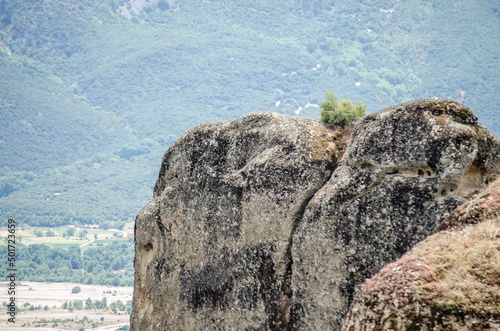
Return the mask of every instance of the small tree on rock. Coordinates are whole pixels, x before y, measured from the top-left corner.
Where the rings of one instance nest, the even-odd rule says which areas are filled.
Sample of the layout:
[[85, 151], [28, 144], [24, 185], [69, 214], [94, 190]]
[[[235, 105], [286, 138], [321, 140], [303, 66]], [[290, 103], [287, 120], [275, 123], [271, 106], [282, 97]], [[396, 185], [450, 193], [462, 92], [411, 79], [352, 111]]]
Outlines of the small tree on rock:
[[333, 124], [348, 129], [352, 127], [354, 123], [365, 115], [366, 108], [366, 104], [359, 103], [344, 99], [338, 99], [332, 92], [326, 92], [326, 100], [321, 103], [320, 111], [321, 121]]

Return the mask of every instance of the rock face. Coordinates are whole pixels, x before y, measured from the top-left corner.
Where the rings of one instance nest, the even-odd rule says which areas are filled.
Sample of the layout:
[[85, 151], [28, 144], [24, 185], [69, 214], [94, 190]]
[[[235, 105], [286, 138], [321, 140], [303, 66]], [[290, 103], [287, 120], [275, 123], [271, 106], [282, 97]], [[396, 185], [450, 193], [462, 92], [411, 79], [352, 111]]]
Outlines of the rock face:
[[500, 174], [500, 145], [497, 139], [479, 123], [468, 108], [447, 100], [421, 99], [385, 109], [363, 118], [353, 131], [349, 144], [339, 164], [345, 146], [340, 132], [315, 120], [296, 118], [270, 113], [252, 113], [232, 121], [200, 125], [183, 135], [165, 154], [152, 201], [138, 214], [136, 221], [136, 271], [131, 325], [133, 330], [178, 329], [337, 329], [360, 285], [389, 262], [398, 258], [418, 242], [434, 232], [439, 223], [457, 206]]
[[498, 141], [489, 131], [479, 124], [470, 110], [464, 106], [448, 100], [419, 99], [382, 110], [364, 117], [355, 128], [344, 156], [330, 180], [317, 192], [308, 205], [303, 218], [294, 234], [292, 250], [293, 264], [293, 305], [291, 317], [295, 329], [337, 329], [355, 294], [364, 280], [379, 271], [383, 266], [399, 257], [420, 241], [434, 232], [441, 221], [470, 195], [483, 187], [500, 173], [500, 146]]
[[290, 117], [267, 112], [249, 114], [232, 121], [203, 124], [184, 134], [165, 154], [152, 201], [137, 215], [136, 228], [135, 283], [131, 324], [133, 329], [142, 330], [261, 329], [273, 328], [283, 280], [290, 273], [290, 237], [310, 198], [329, 178], [345, 145], [339, 132], [316, 120]]
[[500, 330], [500, 180], [498, 180], [472, 200], [456, 209], [439, 227], [442, 231], [426, 239], [397, 261], [388, 265], [378, 274], [366, 282], [366, 286], [360, 291], [342, 324], [342, 331], [353, 330], [384, 330], [388, 329], [401, 330]]

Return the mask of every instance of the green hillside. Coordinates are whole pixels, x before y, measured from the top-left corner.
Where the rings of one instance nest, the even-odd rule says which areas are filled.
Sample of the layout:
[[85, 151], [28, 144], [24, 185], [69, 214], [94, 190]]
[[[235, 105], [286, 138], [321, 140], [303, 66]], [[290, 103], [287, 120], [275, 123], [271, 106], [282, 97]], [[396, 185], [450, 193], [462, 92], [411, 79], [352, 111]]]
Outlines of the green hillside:
[[310, 0], [292, 1], [138, 0], [34, 1], [0, 0], [0, 156], [0, 217], [13, 217], [31, 224], [53, 225], [76, 221], [89, 223], [130, 221], [150, 198], [163, 152], [181, 133], [202, 122], [235, 118], [250, 111], [267, 110], [298, 116], [319, 117], [317, 105], [324, 99], [324, 92], [331, 91], [340, 97], [365, 103], [370, 112], [414, 98], [435, 97], [459, 100], [471, 108], [483, 123], [500, 136], [499, 108], [500, 104], [500, 4], [493, 0], [476, 1], [460, 0], [356, 1]]
[[2, 85], [0, 111], [0, 128], [2, 135], [2, 142], [0, 146], [0, 152], [2, 156], [2, 163], [1, 174], [6, 174], [18, 171], [35, 171], [67, 165], [91, 156], [100, 151], [111, 151], [115, 148], [116, 142], [129, 140], [133, 137], [125, 128], [115, 114], [91, 107], [86, 101], [85, 97], [75, 95], [70, 89], [65, 87], [59, 78], [51, 75], [35, 63], [24, 58], [0, 58], [0, 74]]

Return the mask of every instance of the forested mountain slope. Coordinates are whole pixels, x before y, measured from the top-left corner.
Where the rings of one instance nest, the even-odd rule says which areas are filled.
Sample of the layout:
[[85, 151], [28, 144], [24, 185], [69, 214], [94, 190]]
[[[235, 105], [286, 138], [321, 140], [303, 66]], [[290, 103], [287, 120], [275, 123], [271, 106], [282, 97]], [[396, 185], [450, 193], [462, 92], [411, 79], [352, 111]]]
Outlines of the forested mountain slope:
[[235, 118], [250, 111], [265, 110], [300, 116], [318, 117], [318, 106], [326, 91], [367, 104], [370, 112], [417, 97], [450, 98], [464, 103], [498, 136], [500, 132], [499, 108], [500, 104], [500, 5], [494, 0], [370, 1], [277, 1], [140, 0], [32, 1], [0, 0], [0, 126], [0, 208], [2, 217], [16, 217], [32, 224], [59, 224], [77, 220], [85, 223], [120, 222], [131, 219], [148, 200], [164, 150], [182, 133], [202, 122]]

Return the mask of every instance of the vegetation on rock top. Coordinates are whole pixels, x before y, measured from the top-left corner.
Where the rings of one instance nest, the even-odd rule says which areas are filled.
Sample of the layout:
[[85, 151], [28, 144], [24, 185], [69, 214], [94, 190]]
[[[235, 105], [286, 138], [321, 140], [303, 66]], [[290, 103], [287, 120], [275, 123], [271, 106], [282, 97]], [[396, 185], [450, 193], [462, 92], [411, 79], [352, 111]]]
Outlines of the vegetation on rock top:
[[365, 115], [366, 108], [366, 104], [355, 102], [345, 99], [338, 99], [332, 92], [327, 92], [325, 101], [321, 102], [320, 113], [320, 117], [323, 122], [325, 122], [340, 126], [342, 128], [346, 128], [348, 129], [355, 125], [354, 123]]

